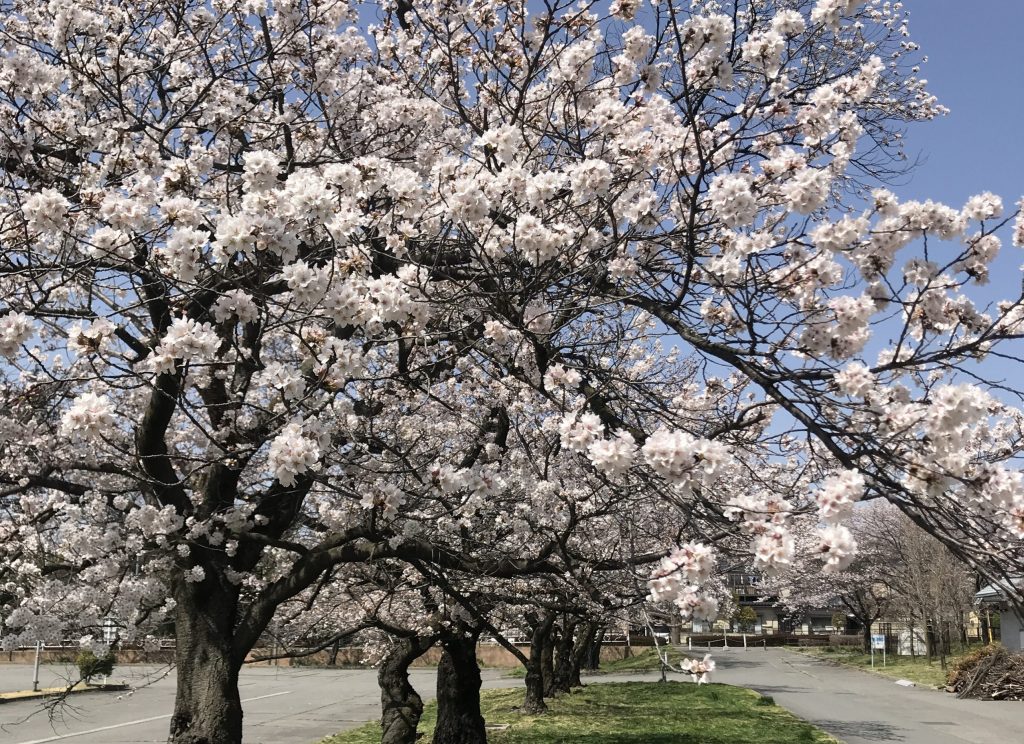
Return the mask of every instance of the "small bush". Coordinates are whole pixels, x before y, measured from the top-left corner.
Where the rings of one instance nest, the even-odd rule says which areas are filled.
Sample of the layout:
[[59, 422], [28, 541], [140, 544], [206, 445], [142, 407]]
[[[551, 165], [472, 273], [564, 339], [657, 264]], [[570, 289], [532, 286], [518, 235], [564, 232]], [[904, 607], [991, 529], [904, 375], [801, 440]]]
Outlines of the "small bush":
[[112, 672], [116, 661], [113, 653], [108, 653], [101, 657], [97, 657], [91, 650], [82, 650], [78, 655], [76, 659], [76, 665], [78, 666], [81, 678], [87, 682], [94, 676], [109, 676]]
[[774, 706], [775, 704], [774, 698], [771, 696], [766, 696], [762, 695], [762, 696], [758, 698], [756, 704], [760, 706]]

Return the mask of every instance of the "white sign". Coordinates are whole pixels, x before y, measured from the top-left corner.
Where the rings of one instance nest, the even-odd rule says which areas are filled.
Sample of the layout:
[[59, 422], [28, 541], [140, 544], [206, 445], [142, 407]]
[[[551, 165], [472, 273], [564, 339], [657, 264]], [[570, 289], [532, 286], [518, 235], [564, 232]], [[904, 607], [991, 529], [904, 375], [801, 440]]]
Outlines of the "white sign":
[[876, 649], [885, 650], [886, 644], [886, 638], [884, 634], [878, 635], [872, 635], [871, 638], [872, 645], [872, 649]]

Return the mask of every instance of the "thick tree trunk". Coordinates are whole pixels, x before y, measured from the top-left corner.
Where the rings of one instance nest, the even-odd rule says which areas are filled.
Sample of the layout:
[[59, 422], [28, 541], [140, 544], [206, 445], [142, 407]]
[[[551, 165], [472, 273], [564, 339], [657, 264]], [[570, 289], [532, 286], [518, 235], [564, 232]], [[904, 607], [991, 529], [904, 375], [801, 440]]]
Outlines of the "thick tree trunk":
[[533, 616], [528, 618], [531, 625], [530, 645], [528, 662], [524, 665], [526, 670], [526, 694], [521, 710], [527, 714], [539, 714], [545, 712], [547, 708], [544, 698], [545, 682], [543, 668], [543, 656], [553, 624], [553, 616], [540, 620]]
[[571, 689], [574, 645], [574, 634], [579, 621], [564, 619], [556, 650], [556, 658], [552, 683], [548, 692], [549, 696], [568, 693]]
[[526, 675], [525, 679], [526, 691], [524, 701], [521, 708], [522, 713], [534, 715], [546, 712], [547, 706], [544, 700], [544, 680], [539, 664], [531, 660], [530, 664], [526, 666]]
[[573, 648], [570, 675], [570, 687], [576, 688], [584, 686], [581, 680], [581, 670], [586, 659], [590, 653], [590, 648], [594, 641], [598, 626], [596, 622], [588, 622], [581, 625]]
[[863, 653], [871, 653], [871, 625], [870, 621], [867, 621], [863, 623], [862, 639]]
[[575, 688], [579, 688], [583, 686], [581, 678], [581, 658], [579, 658], [574, 651], [572, 662], [570, 666], [570, 671], [568, 681], [570, 689]]
[[411, 637], [397, 639], [393, 648], [384, 659], [378, 672], [378, 681], [381, 692], [382, 716], [381, 722], [382, 730], [381, 744], [415, 744], [417, 737], [417, 729], [423, 710], [423, 701], [409, 682], [408, 669], [411, 663], [433, 645], [434, 638]]
[[590, 645], [587, 658], [584, 660], [583, 669], [596, 670], [600, 668], [601, 652], [606, 632], [606, 628], [600, 627], [593, 641]]
[[549, 697], [552, 693], [551, 691], [554, 681], [555, 633], [552, 631], [545, 636], [541, 654], [541, 669], [543, 680], [545, 697]]
[[477, 633], [468, 637], [453, 636], [443, 640], [443, 650], [437, 673], [437, 695], [438, 717], [432, 744], [486, 744], [485, 724], [480, 709], [481, 676], [476, 656]]
[[172, 591], [177, 604], [175, 610], [177, 686], [175, 703], [170, 725], [169, 744], [240, 744], [242, 740], [242, 710], [238, 690], [238, 677], [243, 659], [233, 652], [232, 640], [237, 608], [237, 589], [209, 570], [207, 578], [199, 583], [177, 581]]

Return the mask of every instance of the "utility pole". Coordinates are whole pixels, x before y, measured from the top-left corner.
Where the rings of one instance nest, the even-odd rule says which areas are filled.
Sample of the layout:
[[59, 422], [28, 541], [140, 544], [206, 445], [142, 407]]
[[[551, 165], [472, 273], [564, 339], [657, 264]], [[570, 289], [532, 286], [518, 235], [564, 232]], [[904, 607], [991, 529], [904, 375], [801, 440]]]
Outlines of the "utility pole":
[[33, 692], [39, 692], [39, 675], [40, 659], [42, 647], [42, 642], [38, 640], [36, 642], [34, 666], [33, 679]]

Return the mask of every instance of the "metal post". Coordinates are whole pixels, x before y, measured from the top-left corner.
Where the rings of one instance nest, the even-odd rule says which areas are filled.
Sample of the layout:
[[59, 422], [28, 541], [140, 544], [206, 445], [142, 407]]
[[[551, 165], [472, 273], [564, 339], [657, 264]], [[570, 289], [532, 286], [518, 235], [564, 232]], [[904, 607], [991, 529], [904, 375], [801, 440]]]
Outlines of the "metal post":
[[33, 677], [33, 692], [39, 692], [39, 671], [41, 651], [42, 641], [37, 640], [36, 644]]
[[724, 648], [728, 648], [728, 631], [724, 631], [723, 636], [723, 646]]
[[688, 636], [687, 638], [687, 642], [688, 650], [692, 650], [692, 636]]
[[745, 632], [743, 635], [743, 647], [745, 651], [747, 648], [747, 636]]

